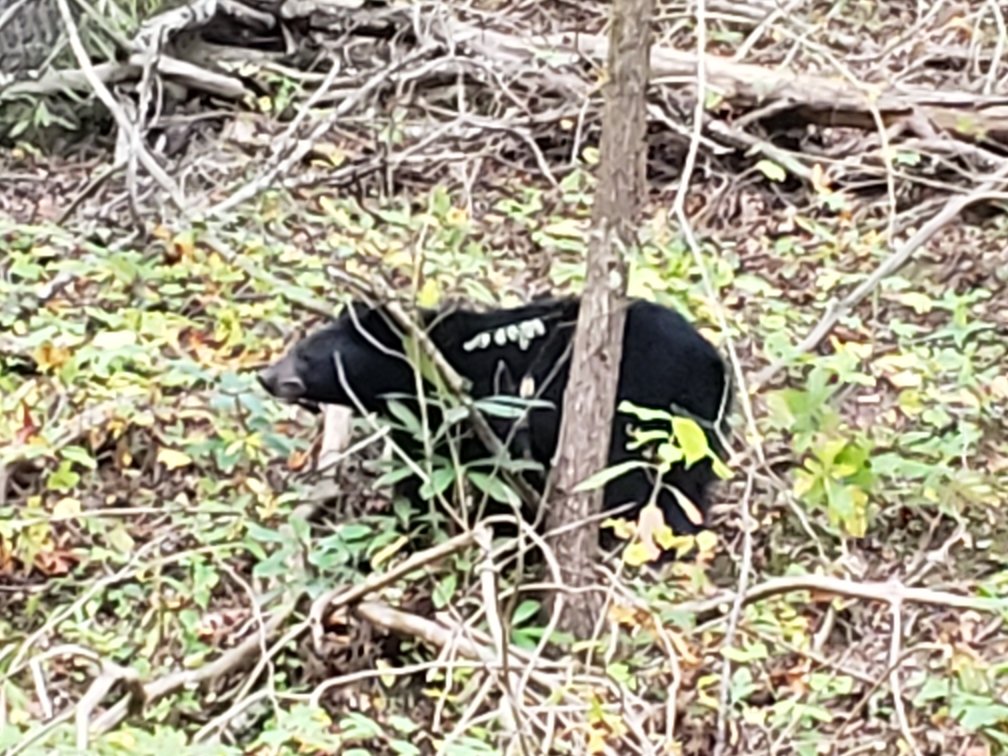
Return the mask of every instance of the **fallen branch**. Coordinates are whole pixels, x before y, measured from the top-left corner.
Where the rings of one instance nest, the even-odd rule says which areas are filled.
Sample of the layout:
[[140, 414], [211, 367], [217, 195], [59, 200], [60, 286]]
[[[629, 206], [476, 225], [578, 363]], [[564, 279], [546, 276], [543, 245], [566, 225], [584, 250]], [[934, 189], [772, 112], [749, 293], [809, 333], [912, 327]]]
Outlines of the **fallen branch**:
[[[1008, 104], [1004, 97], [924, 90], [892, 91], [871, 83], [857, 87], [842, 79], [739, 62], [718, 55], [706, 54], [704, 60], [707, 87], [737, 106], [746, 107], [778, 102], [823, 125], [846, 126], [875, 130], [876, 122], [872, 111], [876, 108], [886, 126], [913, 116], [923, 117], [938, 130], [947, 131], [966, 141], [973, 141], [980, 137], [1008, 140]], [[551, 62], [574, 64], [587, 59], [599, 64], [606, 60], [608, 43], [604, 35], [563, 32], [532, 37], [524, 37], [460, 22], [452, 26], [452, 40], [457, 44], [464, 43], [484, 57], [513, 63], [548, 56]], [[654, 44], [651, 56], [652, 79], [671, 78], [692, 82], [697, 66], [697, 54]]]
[[486, 529], [480, 526], [478, 528], [454, 537], [443, 543], [413, 554], [407, 559], [387, 572], [371, 574], [359, 585], [346, 589], [337, 589], [324, 594], [314, 601], [309, 614], [309, 623], [316, 641], [320, 641], [324, 623], [324, 616], [328, 615], [328, 621], [331, 625], [340, 619], [332, 613], [346, 606], [354, 604], [370, 594], [375, 592], [407, 575], [432, 563], [437, 562], [478, 542], [478, 533]]
[[16, 81], [0, 90], [4, 96], [35, 95], [94, 89], [96, 82], [107, 85], [140, 78], [145, 65], [150, 62], [158, 73], [170, 80], [174, 80], [188, 88], [229, 99], [241, 99], [249, 92], [239, 79], [205, 69], [190, 62], [164, 54], [132, 53], [125, 63], [104, 63], [93, 65], [90, 76], [84, 68], [53, 71], [36, 80]]
[[[794, 347], [793, 354], [802, 354], [816, 347], [828, 334], [840, 319], [846, 316], [887, 277], [899, 270], [909, 259], [915, 251], [945, 226], [960, 215], [968, 206], [984, 199], [1001, 188], [1008, 180], [1008, 161], [1006, 159], [992, 177], [966, 194], [951, 196], [940, 211], [925, 223], [869, 276], [846, 296], [833, 300], [828, 304], [822, 317], [805, 338]], [[751, 384], [751, 391], [756, 391], [771, 380], [779, 371], [789, 363], [791, 359], [782, 359], [765, 368], [756, 375]]]
[[[238, 644], [202, 667], [178, 671], [144, 684], [141, 689], [126, 696], [93, 722], [92, 731], [97, 734], [104, 733], [118, 725], [125, 717], [131, 707], [144, 706], [185, 687], [191, 687], [222, 676], [236, 668], [256, 652], [260, 651], [263, 637], [271, 637], [287, 620], [293, 612], [294, 604], [290, 603], [276, 611], [260, 630], [249, 635]], [[135, 700], [139, 694], [140, 700]]]
[[[799, 591], [806, 591], [888, 603], [896, 602], [925, 604], [959, 610], [970, 610], [988, 613], [995, 613], [1008, 610], [1008, 599], [994, 599], [965, 596], [949, 592], [930, 589], [909, 587], [896, 580], [886, 581], [858, 582], [842, 578], [820, 575], [804, 575], [773, 578], [749, 588], [742, 599], [744, 606], [776, 596]], [[677, 609], [688, 613], [707, 616], [723, 613], [723, 607], [734, 600], [735, 592], [726, 591], [712, 598], [681, 604]]]
[[63, 22], [67, 30], [71, 47], [85, 77], [99, 99], [113, 117], [120, 131], [128, 136], [129, 146], [134, 155], [180, 211], [185, 212], [185, 200], [180, 190], [174, 181], [154, 159], [140, 139], [137, 129], [132, 124], [121, 106], [116, 101], [105, 84], [94, 75], [94, 68], [79, 36], [77, 28], [66, 0], [56, 0]]

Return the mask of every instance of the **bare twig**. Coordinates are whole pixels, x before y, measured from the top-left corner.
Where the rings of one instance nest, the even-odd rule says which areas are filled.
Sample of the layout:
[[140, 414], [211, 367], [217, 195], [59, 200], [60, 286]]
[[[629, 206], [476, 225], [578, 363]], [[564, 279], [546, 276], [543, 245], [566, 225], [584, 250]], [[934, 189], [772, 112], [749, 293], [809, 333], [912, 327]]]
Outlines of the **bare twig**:
[[186, 213], [185, 202], [180, 190], [147, 150], [140, 139], [137, 131], [104, 83], [95, 75], [94, 68], [80, 38], [76, 24], [71, 14], [66, 0], [56, 0], [62, 19], [67, 31], [71, 47], [85, 77], [99, 99], [103, 103], [115, 120], [119, 129], [130, 135], [130, 146], [143, 166], [151, 176], [168, 195], [179, 210]]
[[405, 56], [399, 61], [388, 66], [374, 74], [356, 91], [355, 95], [344, 100], [313, 128], [306, 138], [298, 140], [290, 152], [257, 178], [228, 194], [225, 199], [206, 209], [205, 213], [206, 217], [217, 217], [257, 195], [265, 188], [273, 184], [279, 176], [284, 175], [307, 155], [321, 136], [325, 133], [338, 121], [368, 96], [389, 82], [396, 73], [409, 67], [412, 63], [426, 56], [433, 50], [433, 46], [426, 45]]

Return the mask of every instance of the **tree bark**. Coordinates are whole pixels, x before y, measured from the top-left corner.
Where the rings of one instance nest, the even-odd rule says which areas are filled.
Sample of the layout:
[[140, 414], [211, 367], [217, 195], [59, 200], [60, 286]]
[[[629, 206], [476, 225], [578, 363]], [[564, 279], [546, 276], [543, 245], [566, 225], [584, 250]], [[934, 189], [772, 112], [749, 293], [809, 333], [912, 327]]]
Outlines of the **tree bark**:
[[[574, 487], [607, 464], [624, 330], [627, 275], [626, 249], [635, 242], [635, 222], [646, 188], [646, 89], [648, 84], [653, 0], [613, 0], [611, 21], [599, 170], [587, 259], [586, 281], [575, 334], [570, 375], [565, 396], [555, 473], [556, 486], [547, 521], [549, 531], [578, 522], [583, 524], [559, 534], [552, 542], [566, 585], [577, 589], [591, 584], [598, 539], [598, 521], [587, 519], [601, 510], [603, 489], [574, 493]], [[585, 592], [566, 603], [559, 627], [581, 639], [590, 636], [602, 605], [600, 592]]]

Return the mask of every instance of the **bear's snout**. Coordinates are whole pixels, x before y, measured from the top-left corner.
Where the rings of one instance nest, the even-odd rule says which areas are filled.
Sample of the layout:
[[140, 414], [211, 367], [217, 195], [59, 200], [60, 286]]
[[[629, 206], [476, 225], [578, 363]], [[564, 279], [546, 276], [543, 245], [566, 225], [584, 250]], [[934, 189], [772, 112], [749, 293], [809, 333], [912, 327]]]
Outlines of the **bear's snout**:
[[302, 379], [298, 376], [292, 359], [286, 358], [274, 364], [261, 369], [257, 374], [257, 378], [265, 390], [275, 397], [288, 400], [295, 400], [303, 396], [305, 392], [305, 385]]

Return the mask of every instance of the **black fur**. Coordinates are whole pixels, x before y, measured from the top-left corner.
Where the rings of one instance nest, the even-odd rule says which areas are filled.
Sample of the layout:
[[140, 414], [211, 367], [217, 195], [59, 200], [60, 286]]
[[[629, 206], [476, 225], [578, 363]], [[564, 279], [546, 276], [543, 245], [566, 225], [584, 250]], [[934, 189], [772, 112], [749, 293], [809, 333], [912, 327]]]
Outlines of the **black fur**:
[[[470, 394], [475, 399], [517, 394], [529, 388], [550, 406], [537, 403], [522, 422], [501, 418], [487, 418], [500, 439], [508, 439], [512, 457], [529, 457], [548, 470], [556, 451], [563, 395], [568, 380], [572, 339], [580, 302], [576, 299], [541, 301], [517, 308], [478, 312], [462, 309], [439, 312], [420, 311], [419, 319], [449, 364], [471, 383]], [[355, 407], [357, 401], [366, 410], [388, 415], [387, 396], [415, 394], [415, 373], [403, 353], [402, 335], [384, 309], [354, 302], [332, 323], [297, 343], [281, 360], [260, 372], [261, 384], [274, 396], [302, 403], [329, 403]], [[675, 310], [637, 299], [628, 306], [617, 398], [648, 408], [659, 408], [694, 417], [705, 429], [712, 450], [723, 451], [711, 428], [730, 399], [724, 364], [716, 350]], [[603, 504], [607, 511], [634, 502], [622, 516], [633, 518], [654, 493], [651, 470], [637, 469], [608, 483]], [[663, 480], [685, 494], [703, 514], [707, 512], [706, 490], [715, 477], [708, 459], [689, 467], [675, 465]], [[649, 426], [631, 417], [617, 412], [610, 439], [610, 465], [631, 459], [638, 453], [627, 450], [628, 425]], [[657, 500], [669, 524], [677, 534], [698, 531], [670, 491], [662, 489]], [[461, 441], [463, 461], [489, 456], [471, 434]], [[412, 453], [420, 451], [415, 441], [401, 434], [396, 440]], [[344, 381], [337, 373], [336, 356], [342, 365]], [[518, 337], [520, 323], [528, 326]], [[437, 427], [437, 412], [430, 426]], [[545, 327], [535, 331], [537, 320]], [[543, 478], [533, 479], [541, 487]]]

